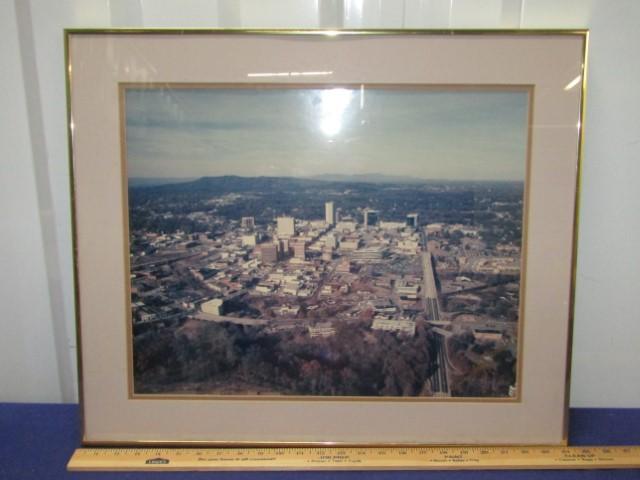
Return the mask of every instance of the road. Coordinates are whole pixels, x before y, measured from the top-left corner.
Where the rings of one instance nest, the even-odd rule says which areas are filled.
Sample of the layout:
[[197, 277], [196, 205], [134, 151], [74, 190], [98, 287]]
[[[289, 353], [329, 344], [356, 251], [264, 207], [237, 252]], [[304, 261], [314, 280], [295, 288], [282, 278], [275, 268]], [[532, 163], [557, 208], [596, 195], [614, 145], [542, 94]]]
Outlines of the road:
[[489, 288], [493, 288], [501, 285], [505, 285], [519, 280], [517, 276], [509, 276], [503, 279], [494, 281], [489, 283], [478, 286], [471, 287], [442, 293], [442, 297], [444, 297], [466, 293], [471, 293], [484, 290]]
[[[421, 235], [423, 278], [424, 283], [423, 291], [425, 306], [425, 310], [428, 320], [436, 321], [440, 321], [440, 310], [432, 254], [428, 251], [426, 235], [424, 231]], [[433, 395], [437, 397], [449, 397], [450, 393], [447, 369], [448, 362], [446, 348], [446, 337], [439, 333], [439, 330], [434, 330], [436, 334], [436, 348], [437, 368], [436, 372], [432, 375], [431, 380]]]
[[181, 253], [162, 256], [157, 256], [153, 257], [149, 260], [137, 263], [131, 265], [131, 271], [137, 271], [144, 268], [156, 267], [164, 264], [168, 264], [203, 255], [199, 251], [195, 253], [191, 252], [187, 253]]
[[269, 320], [241, 317], [237, 317], [218, 315], [201, 312], [198, 312], [192, 315], [195, 318], [201, 320], [217, 322], [227, 322], [242, 325], [248, 325], [255, 326], [266, 325]]

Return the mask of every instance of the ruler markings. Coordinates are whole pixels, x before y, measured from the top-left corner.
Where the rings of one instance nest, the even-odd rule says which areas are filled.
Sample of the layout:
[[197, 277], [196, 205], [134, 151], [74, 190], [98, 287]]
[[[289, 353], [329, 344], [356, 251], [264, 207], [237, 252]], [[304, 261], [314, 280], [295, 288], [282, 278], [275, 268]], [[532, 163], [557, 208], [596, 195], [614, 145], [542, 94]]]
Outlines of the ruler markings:
[[619, 468], [640, 468], [640, 446], [570, 447], [543, 447], [312, 447], [254, 448], [78, 448], [68, 463], [68, 470], [254, 470], [293, 470], [370, 469], [572, 469]]

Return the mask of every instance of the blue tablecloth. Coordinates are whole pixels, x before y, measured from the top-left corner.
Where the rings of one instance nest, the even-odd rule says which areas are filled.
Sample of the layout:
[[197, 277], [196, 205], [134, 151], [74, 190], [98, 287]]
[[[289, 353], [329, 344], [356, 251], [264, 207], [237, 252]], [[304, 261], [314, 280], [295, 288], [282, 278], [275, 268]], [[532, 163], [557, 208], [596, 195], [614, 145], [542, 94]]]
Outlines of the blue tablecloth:
[[[102, 472], [70, 473], [66, 471], [66, 464], [75, 448], [80, 446], [78, 406], [65, 404], [0, 404], [0, 479], [43, 479], [74, 478], [87, 480], [92, 479], [143, 479], [147, 478], [174, 479], [201, 479], [205, 478], [238, 480], [301, 479], [315, 480], [326, 479], [397, 479], [402, 480], [427, 479], [433, 480], [446, 479], [502, 479], [517, 480], [550, 478], [559, 479], [640, 479], [640, 470], [540, 471], [408, 471], [284, 472]], [[572, 409], [570, 419], [570, 445], [640, 445], [640, 409]]]

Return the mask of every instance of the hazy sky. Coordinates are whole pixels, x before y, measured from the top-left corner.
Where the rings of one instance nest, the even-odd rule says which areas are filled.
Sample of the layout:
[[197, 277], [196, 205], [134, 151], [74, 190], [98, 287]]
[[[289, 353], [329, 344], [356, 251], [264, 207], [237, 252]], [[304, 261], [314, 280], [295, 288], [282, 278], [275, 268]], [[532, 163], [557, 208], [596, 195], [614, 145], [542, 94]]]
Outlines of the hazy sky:
[[430, 179], [524, 180], [525, 171], [528, 95], [523, 92], [487, 92], [357, 88], [317, 89], [268, 88], [208, 89], [129, 89], [126, 94], [126, 124], [128, 169], [130, 177], [191, 177], [229, 175], [254, 176], [310, 176], [322, 174], [381, 174], [409, 176]]

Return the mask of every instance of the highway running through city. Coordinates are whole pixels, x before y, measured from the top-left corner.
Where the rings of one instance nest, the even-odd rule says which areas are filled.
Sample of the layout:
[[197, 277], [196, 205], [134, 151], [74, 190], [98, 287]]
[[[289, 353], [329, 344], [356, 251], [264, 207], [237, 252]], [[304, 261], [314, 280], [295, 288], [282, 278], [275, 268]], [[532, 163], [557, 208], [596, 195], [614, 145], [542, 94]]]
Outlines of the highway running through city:
[[[440, 321], [440, 313], [437, 288], [435, 280], [434, 266], [432, 255], [428, 250], [426, 238], [426, 233], [422, 233], [422, 255], [423, 277], [424, 282], [423, 289], [423, 293], [425, 304], [425, 310], [428, 320], [435, 321]], [[431, 380], [433, 395], [437, 397], [450, 397], [450, 392], [447, 371], [446, 338], [436, 331], [437, 369], [432, 376]]]

